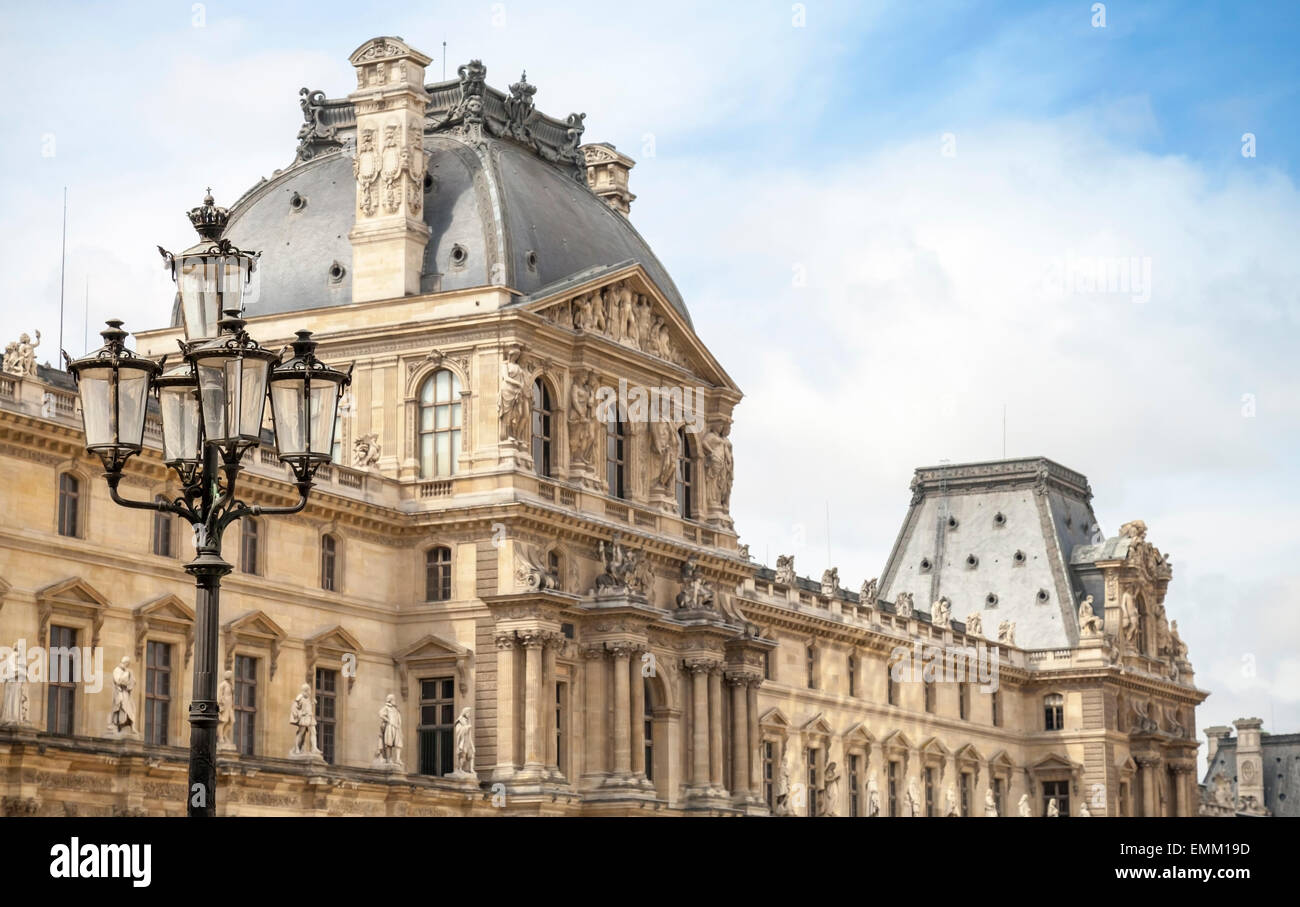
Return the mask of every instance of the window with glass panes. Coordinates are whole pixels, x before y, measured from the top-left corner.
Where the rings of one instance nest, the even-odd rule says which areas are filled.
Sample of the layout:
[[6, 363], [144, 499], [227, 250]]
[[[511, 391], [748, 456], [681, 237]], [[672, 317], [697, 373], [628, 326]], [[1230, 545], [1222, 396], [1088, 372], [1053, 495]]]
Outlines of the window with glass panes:
[[315, 716], [317, 728], [317, 741], [326, 762], [331, 764], [335, 763], [338, 711], [337, 695], [338, 685], [338, 671], [332, 669], [319, 668], [315, 669]]
[[819, 761], [822, 753], [822, 749], [810, 749], [809, 754], [807, 781], [808, 788], [807, 793], [807, 809], [809, 818], [818, 816], [819, 799], [821, 792], [819, 780]]
[[1044, 713], [1045, 729], [1049, 731], [1064, 729], [1063, 720], [1063, 713], [1064, 697], [1060, 694], [1050, 694], [1044, 698]]
[[806, 647], [806, 677], [807, 687], [810, 689], [816, 689], [816, 652], [814, 647], [810, 645]]
[[849, 653], [847, 660], [847, 669], [848, 695], [852, 697], [857, 695], [856, 685], [856, 667], [857, 660], [855, 654]]
[[535, 473], [546, 478], [552, 475], [552, 411], [551, 396], [543, 379], [537, 378], [533, 385], [531, 414], [532, 446], [532, 454]]
[[694, 488], [694, 465], [692, 448], [689, 435], [684, 428], [678, 431], [679, 436], [676, 491], [676, 501], [680, 515], [685, 519], [695, 519], [693, 492]]
[[446, 601], [451, 599], [451, 553], [449, 548], [441, 546], [429, 549], [426, 553], [426, 601]]
[[991, 699], [990, 703], [991, 709], [991, 722], [994, 727], [1001, 727], [1001, 696], [1000, 691], [994, 691], [991, 695]]
[[337, 542], [335, 536], [327, 534], [321, 537], [321, 545], [320, 584], [322, 589], [326, 591], [332, 591], [336, 590]]
[[611, 418], [606, 422], [607, 438], [606, 457], [607, 487], [610, 497], [625, 498], [625, 457], [626, 427], [620, 418]]
[[241, 522], [240, 540], [241, 548], [241, 571], [250, 574], [258, 574], [260, 570], [260, 543], [261, 523], [256, 519], [245, 517]]
[[928, 817], [935, 817], [936, 795], [936, 770], [932, 767], [927, 767], [924, 771], [924, 796], [925, 800], [924, 811], [924, 815]]
[[934, 683], [923, 680], [924, 708], [926, 712], [933, 712], [935, 704], [935, 696]]
[[439, 776], [451, 773], [454, 769], [454, 726], [455, 722], [454, 679], [449, 677], [441, 677], [420, 680], [419, 769], [421, 774]]
[[860, 813], [860, 793], [859, 789], [860, 759], [859, 754], [850, 754], [848, 760], [849, 815], [851, 817], [858, 817]]
[[889, 761], [887, 776], [888, 800], [889, 816], [895, 817], [899, 816], [898, 805], [899, 765], [897, 761]]
[[456, 474], [456, 458], [460, 450], [462, 425], [460, 380], [452, 371], [441, 369], [426, 379], [421, 388], [418, 439], [421, 477], [428, 478], [450, 476]]
[[996, 776], [993, 780], [993, 795], [995, 806], [999, 816], [1005, 816], [1004, 787], [1003, 779]]
[[59, 478], [58, 521], [58, 533], [63, 536], [74, 537], [79, 536], [80, 518], [80, 481], [77, 477], [64, 472]]
[[964, 817], [971, 815], [970, 809], [971, 807], [972, 778], [971, 774], [963, 771], [960, 775], [960, 815]]
[[648, 679], [643, 679], [644, 723], [644, 759], [645, 773], [647, 780], [654, 780], [654, 723], [653, 714], [654, 702], [650, 683]]
[[970, 704], [970, 691], [969, 684], [965, 683], [960, 683], [958, 688], [959, 698], [959, 716], [961, 720], [969, 720]]
[[[152, 549], [155, 555], [166, 557], [173, 557], [174, 519], [172, 515], [159, 511], [153, 514]], [[164, 498], [158, 497], [156, 501], [163, 502]]]
[[163, 642], [149, 641], [146, 647], [145, 704], [145, 739], [147, 743], [164, 745], [168, 743], [170, 710], [172, 695], [172, 645]]
[[1070, 816], [1069, 781], [1045, 781], [1042, 786], [1043, 790], [1042, 799], [1042, 810], [1040, 815], [1048, 816], [1048, 806], [1052, 798], [1056, 800], [1059, 814], [1063, 817]]
[[567, 751], [566, 744], [566, 709], [568, 685], [562, 682], [557, 682], [555, 686], [555, 713], [554, 717], [555, 725], [556, 764], [561, 773], [565, 773]]
[[244, 755], [254, 755], [257, 706], [257, 675], [258, 659], [253, 657], [238, 655], [235, 657], [234, 676], [234, 729], [235, 745], [238, 752]]
[[47, 718], [47, 733], [68, 736], [75, 734], [75, 695], [78, 673], [75, 669], [80, 662], [74, 663], [70, 653], [77, 645], [77, 629], [61, 626], [51, 626], [49, 632], [50, 649], [48, 661]]
[[771, 741], [764, 741], [762, 750], [763, 784], [764, 799], [770, 809], [775, 809], [775, 782], [776, 760], [776, 744]]

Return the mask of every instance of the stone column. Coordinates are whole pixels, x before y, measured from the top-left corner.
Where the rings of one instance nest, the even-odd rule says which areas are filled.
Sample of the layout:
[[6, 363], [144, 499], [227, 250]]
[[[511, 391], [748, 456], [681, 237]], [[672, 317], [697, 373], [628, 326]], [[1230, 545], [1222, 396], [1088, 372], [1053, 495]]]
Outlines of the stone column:
[[639, 658], [632, 658], [629, 665], [629, 678], [631, 701], [630, 729], [631, 733], [631, 771], [634, 776], [644, 779], [646, 771], [645, 760], [645, 682], [641, 675]]
[[563, 637], [556, 635], [547, 638], [543, 650], [543, 687], [540, 698], [541, 715], [540, 722], [544, 735], [545, 765], [549, 774], [558, 774], [557, 732], [556, 721], [556, 661], [557, 651], [563, 643]]
[[540, 775], [543, 768], [544, 749], [541, 737], [540, 708], [543, 679], [543, 650], [546, 639], [539, 633], [524, 636], [521, 640], [525, 653], [524, 771], [531, 775]]
[[717, 791], [725, 791], [723, 769], [722, 684], [722, 665], [713, 665], [709, 675], [709, 739], [710, 759], [709, 757], [710, 783]]
[[607, 715], [606, 692], [608, 680], [606, 673], [607, 654], [602, 644], [584, 648], [583, 653], [586, 660], [585, 671], [585, 694], [586, 698], [585, 725], [586, 774], [596, 776], [604, 775], [609, 769], [607, 761], [607, 740], [606, 719]]
[[1156, 789], [1158, 760], [1151, 756], [1143, 756], [1134, 758], [1138, 764], [1142, 779], [1142, 801], [1144, 817], [1154, 817], [1158, 815], [1158, 794]]
[[735, 797], [742, 798], [748, 795], [751, 789], [749, 760], [747, 756], [747, 743], [749, 732], [747, 717], [746, 678], [742, 675], [729, 675], [726, 679], [731, 691], [732, 717], [732, 792]]
[[631, 740], [630, 721], [631, 703], [629, 686], [630, 680], [630, 661], [631, 647], [624, 645], [613, 648], [614, 697], [613, 706], [614, 729], [613, 750], [614, 774], [621, 779], [631, 776]]
[[707, 788], [710, 776], [709, 751], [708, 662], [688, 662], [686, 666], [692, 675], [692, 784], [701, 789]]
[[753, 800], [761, 801], [763, 797], [762, 784], [761, 739], [757, 699], [759, 687], [762, 681], [760, 677], [748, 677], [746, 683], [747, 719], [747, 744], [749, 757], [748, 792]]
[[515, 755], [517, 746], [516, 731], [518, 720], [518, 705], [516, 701], [516, 683], [515, 672], [517, 648], [515, 635], [511, 632], [497, 634], [495, 638], [497, 649], [497, 764], [493, 776], [493, 780], [504, 780], [513, 776], [516, 768]]

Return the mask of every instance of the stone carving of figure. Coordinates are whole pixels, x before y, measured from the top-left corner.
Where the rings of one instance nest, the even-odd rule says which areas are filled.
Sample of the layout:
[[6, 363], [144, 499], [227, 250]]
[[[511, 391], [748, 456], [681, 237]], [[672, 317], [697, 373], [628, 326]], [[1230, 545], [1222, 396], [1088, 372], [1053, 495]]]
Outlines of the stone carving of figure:
[[1166, 656], [1172, 654], [1172, 640], [1170, 628], [1165, 609], [1162, 605], [1157, 605], [1156, 612], [1157, 655]]
[[375, 129], [363, 129], [353, 163], [354, 177], [360, 190], [359, 205], [363, 215], [373, 216], [378, 208], [374, 190], [376, 182], [380, 175], [380, 160], [375, 144]]
[[132, 697], [135, 683], [133, 673], [129, 668], [130, 658], [124, 656], [112, 672], [113, 690], [112, 708], [108, 720], [108, 729], [111, 733], [120, 734], [136, 731], [136, 720], [134, 704]]
[[19, 370], [18, 374], [25, 377], [37, 377], [37, 368], [35, 356], [35, 349], [40, 345], [41, 337], [40, 331], [38, 329], [35, 333], [35, 342], [33, 342], [27, 333], [21, 333], [18, 343]]
[[982, 619], [982, 614], [979, 612], [973, 612], [967, 616], [965, 622], [965, 631], [967, 635], [974, 636], [983, 636]]
[[1172, 654], [1176, 659], [1186, 661], [1188, 654], [1188, 648], [1181, 638], [1177, 626], [1177, 620], [1172, 621], [1170, 630]]
[[649, 436], [650, 446], [653, 453], [656, 467], [652, 482], [654, 487], [659, 490], [671, 492], [675, 489], [680, 440], [678, 433], [670, 423], [661, 420], [651, 422]]
[[942, 597], [933, 604], [931, 615], [932, 623], [935, 627], [944, 628], [948, 627], [951, 622], [951, 605], [950, 600], [945, 597]]
[[1080, 817], [1090, 817], [1091, 815], [1086, 802], [1081, 802], [1078, 815]]
[[823, 789], [820, 801], [820, 815], [828, 817], [834, 817], [838, 815], [840, 777], [836, 762], [830, 762], [826, 767], [824, 774]]
[[520, 361], [521, 352], [518, 346], [512, 346], [503, 355], [500, 373], [500, 395], [499, 406], [500, 428], [500, 440], [505, 441], [510, 440], [521, 441], [525, 440], [529, 417], [528, 397], [525, 393], [525, 373]]
[[23, 648], [15, 646], [0, 667], [0, 680], [3, 684], [3, 693], [0, 697], [0, 725], [26, 724], [28, 719], [29, 699], [26, 687], [27, 667]]
[[862, 584], [859, 594], [859, 604], [864, 607], [875, 608], [878, 594], [878, 578], [872, 578]]
[[839, 581], [838, 568], [832, 567], [823, 572], [821, 580], [821, 594], [826, 597], [834, 597], [839, 587]]
[[0, 371], [9, 374], [21, 374], [20, 361], [20, 357], [18, 351], [18, 342], [12, 341], [6, 345], [3, 356], [3, 362], [0, 366]]
[[1121, 597], [1121, 628], [1126, 648], [1136, 650], [1139, 646], [1141, 623], [1141, 616], [1136, 607], [1133, 594], [1126, 590]]
[[1144, 540], [1148, 528], [1143, 520], [1134, 520], [1125, 523], [1120, 527], [1119, 532], [1120, 537], [1131, 538], [1138, 541]]
[[947, 790], [945, 816], [952, 817], [960, 816], [959, 806], [955, 786], [950, 784]]
[[292, 705], [289, 722], [295, 729], [295, 743], [290, 753], [291, 756], [307, 756], [321, 753], [317, 744], [316, 724], [310, 685], [303, 683]]
[[1095, 613], [1093, 607], [1093, 595], [1087, 594], [1081, 602], [1078, 615], [1080, 632], [1083, 637], [1093, 637], [1100, 636], [1102, 632], [1101, 620]]
[[574, 376], [570, 391], [570, 403], [567, 416], [570, 444], [570, 460], [576, 465], [593, 465], [596, 458], [597, 435], [595, 422], [598, 393], [595, 376], [588, 370]]
[[514, 547], [515, 561], [515, 578], [525, 591], [553, 590], [559, 588], [559, 579], [543, 561], [536, 546], [517, 540]]
[[903, 619], [911, 619], [914, 613], [913, 597], [911, 592], [898, 592], [895, 597], [895, 611], [897, 616]]
[[456, 773], [470, 775], [474, 774], [475, 747], [470, 717], [471, 707], [464, 707], [455, 724], [454, 734], [456, 751]]
[[906, 795], [908, 810], [909, 817], [918, 817], [922, 815], [920, 806], [921, 800], [919, 790], [916, 779], [914, 778], [909, 781], [907, 788]]
[[992, 789], [988, 788], [985, 792], [985, 817], [998, 817], [999, 815], [993, 793]]
[[225, 671], [217, 691], [218, 719], [217, 729], [219, 746], [226, 745], [233, 746], [232, 736], [234, 715], [233, 711], [234, 699], [233, 685], [232, 681], [233, 675], [231, 671]]
[[714, 604], [714, 592], [712, 584], [704, 579], [693, 556], [687, 559], [683, 564], [681, 572], [681, 580], [682, 588], [677, 598], [677, 607], [685, 609], [699, 609], [712, 608]]
[[702, 444], [710, 501], [725, 511], [729, 509], [729, 502], [733, 477], [734, 463], [731, 442], [727, 436], [731, 427], [727, 423], [721, 423], [716, 428], [712, 426], [705, 432]]
[[377, 434], [372, 433], [363, 435], [355, 440], [353, 444], [353, 465], [358, 468], [369, 468], [377, 465], [381, 454], [381, 446]]
[[877, 783], [874, 777], [868, 780], [867, 797], [867, 815], [870, 817], [878, 817], [880, 813], [880, 797]]
[[1011, 621], [1000, 621], [998, 628], [998, 643], [1008, 645], [1015, 645], [1015, 622]]
[[790, 778], [789, 753], [788, 748], [781, 761], [776, 782], [774, 811], [777, 816], [791, 816], [791, 807], [789, 802], [790, 790]]
[[1221, 770], [1213, 777], [1213, 790], [1212, 795], [1215, 804], [1222, 807], [1233, 808], [1234, 800], [1231, 782]]
[[400, 180], [404, 170], [402, 157], [397, 133], [398, 129], [397, 125], [390, 124], [385, 126], [383, 144], [381, 154], [383, 183], [384, 187], [383, 204], [385, 212], [392, 214], [398, 211], [402, 195], [400, 187]]
[[774, 581], [778, 585], [794, 586], [796, 578], [794, 571], [794, 555], [778, 555], [776, 565]]
[[1060, 817], [1059, 809], [1056, 797], [1049, 798], [1046, 815], [1049, 817]]
[[401, 754], [403, 742], [401, 713], [393, 694], [388, 694], [385, 701], [379, 712], [380, 723], [379, 728], [377, 758], [386, 764], [399, 766], [403, 764]]
[[1018, 812], [1020, 817], [1031, 817], [1031, 812], [1028, 794], [1022, 794], [1022, 795], [1018, 803]]

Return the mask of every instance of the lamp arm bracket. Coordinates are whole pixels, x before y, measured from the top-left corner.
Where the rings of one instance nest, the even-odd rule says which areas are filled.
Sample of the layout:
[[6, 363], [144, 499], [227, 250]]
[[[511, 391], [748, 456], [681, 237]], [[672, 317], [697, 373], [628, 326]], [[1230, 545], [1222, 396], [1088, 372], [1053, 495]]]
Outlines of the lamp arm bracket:
[[187, 508], [180, 507], [177, 502], [170, 502], [165, 500], [149, 501], [139, 501], [127, 499], [120, 495], [118, 488], [122, 474], [109, 472], [105, 474], [111, 498], [115, 503], [126, 508], [147, 510], [175, 514], [188, 519]]

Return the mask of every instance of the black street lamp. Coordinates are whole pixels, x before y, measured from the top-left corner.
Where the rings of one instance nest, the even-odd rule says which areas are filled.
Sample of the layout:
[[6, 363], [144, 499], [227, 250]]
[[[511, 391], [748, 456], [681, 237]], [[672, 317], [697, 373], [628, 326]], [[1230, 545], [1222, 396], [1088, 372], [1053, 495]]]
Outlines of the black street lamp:
[[[297, 513], [305, 507], [316, 469], [330, 459], [338, 402], [351, 375], [328, 367], [316, 358], [310, 332], [299, 330], [288, 359], [264, 349], [246, 333], [240, 315], [258, 254], [241, 251], [221, 237], [229, 214], [209, 196], [188, 215], [204, 241], [177, 257], [159, 248], [179, 285], [186, 340], [180, 342], [184, 363], [171, 369], [126, 349], [122, 321], [109, 320], [102, 348], [75, 361], [63, 354], [79, 390], [88, 451], [101, 457], [112, 499], [121, 506], [176, 514], [194, 526], [196, 557], [185, 569], [195, 578], [197, 619], [191, 723], [188, 816], [215, 816], [219, 599], [220, 579], [232, 569], [221, 557], [221, 538], [228, 525], [247, 515]], [[300, 500], [287, 508], [251, 505], [236, 499], [236, 481], [244, 454], [259, 443], [268, 395], [279, 459], [291, 468]], [[163, 423], [163, 460], [177, 474], [183, 491], [174, 501], [148, 502], [123, 499], [118, 490], [126, 460], [141, 452], [148, 394], [156, 393]]]

